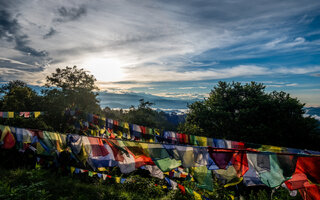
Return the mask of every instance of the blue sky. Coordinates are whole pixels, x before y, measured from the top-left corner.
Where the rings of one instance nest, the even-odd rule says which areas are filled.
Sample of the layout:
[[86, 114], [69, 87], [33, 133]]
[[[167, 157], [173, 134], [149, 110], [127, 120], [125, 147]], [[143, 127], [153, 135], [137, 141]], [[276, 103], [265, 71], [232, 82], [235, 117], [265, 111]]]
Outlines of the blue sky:
[[288, 92], [310, 106], [320, 106], [320, 0], [286, 0], [250, 1], [246, 0], [174, 1], [113, 0], [105, 1], [96, 0], [72, 1], [0, 0], [0, 82], [4, 83], [11, 80], [19, 79], [34, 85], [43, 85], [46, 76], [53, 72], [55, 68], [76, 65], [89, 71], [98, 79], [97, 83], [101, 90], [112, 94], [133, 95], [137, 93], [186, 101], [205, 98], [218, 81], [239, 81], [243, 83], [254, 81], [265, 83], [267, 91], [280, 90]]

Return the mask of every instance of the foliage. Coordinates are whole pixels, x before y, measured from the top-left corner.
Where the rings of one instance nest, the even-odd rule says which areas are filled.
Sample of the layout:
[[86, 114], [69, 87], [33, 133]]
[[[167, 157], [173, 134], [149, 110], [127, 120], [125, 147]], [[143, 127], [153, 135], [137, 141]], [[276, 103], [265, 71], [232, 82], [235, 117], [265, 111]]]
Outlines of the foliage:
[[67, 67], [63, 69], [57, 68], [56, 72], [46, 78], [47, 83], [45, 85], [48, 89], [42, 91], [44, 95], [44, 101], [47, 105], [46, 110], [49, 115], [46, 116], [48, 123], [56, 130], [64, 132], [69, 131], [73, 128], [65, 122], [68, 120], [65, 118], [64, 113], [67, 108], [76, 108], [84, 112], [91, 113], [99, 113], [101, 109], [98, 103], [96, 90], [98, 89], [95, 83], [96, 79], [86, 71], [83, 69], [79, 69], [75, 66], [73, 67]]
[[64, 91], [69, 90], [83, 90], [92, 91], [98, 89], [95, 85], [96, 80], [94, 76], [89, 74], [83, 69], [79, 69], [75, 66], [71, 68], [67, 66], [65, 69], [56, 68], [56, 73], [52, 73], [52, 75], [51, 76], [47, 76], [47, 81], [46, 86], [49, 87], [56, 87], [60, 88]]
[[315, 119], [308, 117], [303, 117], [304, 112], [303, 107], [305, 105], [295, 98], [290, 97], [290, 95], [284, 92], [278, 92], [266, 93], [264, 84], [252, 82], [244, 85], [235, 82], [229, 83], [223, 82], [219, 82], [218, 86], [214, 87], [208, 98], [189, 105], [190, 110], [187, 116], [185, 124], [179, 127], [179, 131], [217, 138], [223, 138], [232, 140], [291, 147], [305, 148], [308, 143], [308, 148], [319, 149], [316, 138], [320, 139], [320, 134], [317, 134], [317, 124]]
[[144, 178], [137, 175], [133, 175], [128, 178], [129, 181], [122, 184], [117, 184], [111, 178], [104, 181], [98, 178], [90, 177], [86, 174], [64, 175], [56, 171], [39, 169], [41, 170], [29, 170], [22, 168], [8, 170], [8, 169], [0, 167], [0, 198], [5, 200], [10, 199], [22, 199], [23, 196], [26, 199], [74, 199], [75, 197], [78, 199], [129, 199], [179, 199], [183, 200], [190, 199], [190, 195], [183, 196], [178, 189], [174, 191], [165, 189], [159, 186], [155, 186], [154, 182], [159, 182], [159, 180], [149, 178]]
[[[308, 148], [319, 148], [316, 143], [320, 138], [315, 120], [304, 116], [303, 105], [298, 100], [283, 92], [265, 93], [265, 85], [254, 83], [246, 84], [221, 82], [211, 92], [209, 98], [189, 105], [190, 110], [185, 124], [179, 126], [179, 130], [188, 133], [218, 138], [223, 138], [267, 144], [305, 148], [307, 143]], [[46, 111], [46, 114], [36, 118], [25, 119], [21, 117], [10, 119], [0, 119], [0, 123], [14, 126], [47, 130], [53, 130], [61, 132], [72, 132], [72, 127], [68, 123], [64, 113], [67, 108], [74, 108], [89, 113], [100, 113], [106, 117], [165, 130], [175, 130], [175, 125], [168, 121], [168, 116], [163, 112], [159, 112], [152, 109], [152, 103], [141, 99], [138, 108], [132, 106], [128, 112], [121, 110], [117, 111], [105, 108], [102, 112], [98, 104], [95, 82], [95, 78], [82, 69], [66, 67], [65, 69], [58, 69], [51, 76], [47, 77], [47, 88], [40, 96], [22, 81], [12, 81], [0, 88], [0, 93], [3, 94], [0, 100], [0, 109], [11, 111]], [[101, 181], [101, 179], [89, 177], [85, 174], [73, 176], [51, 170], [32, 170], [35, 163], [34, 153], [27, 150], [23, 153], [13, 150], [9, 150], [5, 152], [0, 149], [1, 164], [0, 169], [0, 199], [75, 199], [136, 199], [193, 199], [191, 194], [182, 195], [179, 190], [168, 190], [155, 185], [165, 185], [164, 180], [152, 178], [147, 174], [143, 174], [138, 170], [128, 175], [121, 175], [117, 167], [107, 172], [113, 175], [126, 176], [127, 180], [126, 184], [115, 184], [113, 180]], [[253, 190], [239, 194], [236, 187], [225, 188], [214, 179], [214, 192], [198, 189], [195, 182], [178, 180], [178, 182], [190, 188], [211, 199], [229, 199], [233, 196], [241, 195], [248, 199], [270, 199], [271, 195], [270, 189]], [[285, 189], [279, 189], [271, 197], [275, 200], [282, 199], [293, 200], [301, 197], [290, 197]]]
[[[3, 95], [0, 101], [0, 110], [7, 111], [17, 112], [24, 111], [41, 111], [45, 109], [43, 101], [44, 100], [42, 96], [40, 96], [25, 83], [21, 81], [17, 80], [15, 81], [11, 81], [1, 87], [0, 91]], [[19, 127], [34, 128], [50, 130], [52, 128], [43, 120], [43, 116], [36, 119], [32, 117], [28, 119], [21, 117], [16, 117], [12, 119], [6, 119], [0, 118], [0, 123], [4, 125], [19, 126]]]
[[41, 104], [38, 103], [42, 100], [40, 96], [38, 96], [36, 92], [34, 91], [23, 82], [18, 80], [14, 81], [11, 81], [7, 84], [3, 85], [0, 90], [4, 95], [2, 99], [1, 98], [2, 104], [1, 109], [3, 110], [16, 111], [37, 111], [42, 109]]

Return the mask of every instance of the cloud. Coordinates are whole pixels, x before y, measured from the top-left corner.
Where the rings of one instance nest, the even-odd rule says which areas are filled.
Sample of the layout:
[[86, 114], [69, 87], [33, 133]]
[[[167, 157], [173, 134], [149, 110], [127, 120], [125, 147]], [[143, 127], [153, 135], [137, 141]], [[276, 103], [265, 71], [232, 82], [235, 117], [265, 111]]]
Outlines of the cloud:
[[85, 6], [83, 5], [82, 5], [78, 7], [67, 8], [63, 6], [62, 6], [57, 10], [58, 16], [55, 20], [55, 21], [62, 22], [74, 21], [79, 19], [81, 17], [87, 14], [87, 10]]
[[198, 87], [180, 87], [176, 89], [185, 90], [198, 89], [207, 89], [207, 87], [200, 86]]
[[320, 116], [316, 115], [314, 115], [310, 116], [316, 119], [316, 120], [320, 121]]
[[43, 36], [43, 39], [47, 39], [51, 37], [56, 34], [57, 34], [57, 31], [53, 28], [51, 27], [48, 33]]
[[299, 85], [298, 83], [292, 83], [276, 82], [261, 82], [263, 83], [268, 87], [282, 88], [287, 87], [295, 87]]
[[[248, 77], [254, 79], [258, 76], [270, 76], [288, 74], [299, 74], [318, 73], [313, 69], [301, 69], [308, 65], [278, 63], [272, 59], [274, 55], [281, 57], [284, 53], [295, 58], [313, 52], [319, 48], [315, 42], [310, 42], [308, 34], [317, 30], [306, 30], [304, 23], [310, 19], [316, 19], [320, 6], [320, 2], [309, 0], [305, 2], [295, 0], [288, 2], [282, 2], [271, 0], [262, 2], [236, 1], [205, 1], [201, 0], [179, 1], [161, 1], [153, 2], [142, 0], [138, 2], [124, 0], [110, 1], [50, 1], [42, 2], [31, 0], [27, 2], [21, 1], [7, 11], [10, 15], [12, 29], [17, 29], [20, 36], [26, 35], [20, 43], [20, 51], [26, 55], [25, 50], [35, 55], [39, 53], [38, 59], [48, 51], [53, 59], [50, 63], [50, 68], [76, 65], [88, 69], [95, 69], [94, 74], [101, 81], [107, 80], [126, 81], [126, 83], [108, 82], [100, 85], [103, 89], [123, 87], [127, 89], [143, 87], [153, 87], [150, 82], [198, 81], [205, 80], [244, 77]], [[18, 57], [6, 52], [3, 57], [30, 64], [42, 62], [38, 60], [30, 60], [30, 56]], [[248, 62], [244, 59], [250, 58], [258, 60], [269, 55], [267, 64], [256, 62]], [[6, 38], [11, 38], [12, 42], [8, 42], [4, 45], [8, 50], [15, 39], [12, 34], [6, 34]], [[302, 66], [297, 68], [283, 67], [278, 66]], [[180, 87], [170, 85], [170, 89]], [[294, 55], [298, 51], [303, 54]], [[36, 25], [30, 27], [31, 22]], [[293, 62], [289, 58], [287, 62]], [[55, 30], [60, 31], [57, 35]], [[45, 52], [40, 51], [43, 47]], [[107, 60], [111, 62], [101, 62]]]
[[294, 67], [290, 68], [286, 67], [281, 67], [274, 69], [273, 70], [274, 73], [285, 74], [307, 74], [316, 72], [320, 71], [320, 66], [314, 66], [312, 67]]
[[309, 16], [306, 14], [304, 15], [303, 16], [298, 22], [298, 23], [305, 24], [309, 24], [314, 21], [314, 17]]
[[14, 80], [21, 80], [28, 83], [29, 84], [39, 85], [43, 85], [45, 80], [46, 74], [41, 71], [29, 71], [12, 68], [8, 68], [2, 67], [0, 69], [0, 74], [1, 74], [0, 78], [0, 82], [6, 82]]
[[169, 93], [171, 92], [168, 92], [164, 93], [151, 93], [156, 96], [169, 98], [184, 99], [186, 100], [191, 99], [203, 99], [204, 97], [208, 97], [204, 94], [190, 93], [181, 93], [173, 92]]
[[271, 76], [274, 75], [303, 74], [307, 74], [315, 72], [320, 71], [320, 66], [308, 67], [299, 67], [289, 68], [285, 67], [271, 68], [262, 66], [250, 65], [238, 65], [238, 66], [222, 68], [217, 69], [197, 70], [180, 71], [180, 70], [174, 69], [174, 67], [168, 66], [169, 67], [164, 66], [153, 68], [148, 69], [148, 73], [145, 72], [145, 68], [135, 68], [136, 72], [133, 76], [128, 75], [127, 78], [129, 80], [137, 80], [142, 79], [146, 81], [155, 81], [153, 82], [162, 81], [186, 81], [207, 80], [224, 79], [228, 78], [241, 77], [247, 77], [254, 76], [267, 75]]
[[28, 64], [29, 63], [24, 63], [19, 61], [6, 58], [1, 58], [0, 56], [0, 68], [14, 68], [19, 70], [30, 71], [36, 71], [43, 70], [37, 66]]
[[320, 73], [313, 73], [315, 74], [311, 74], [311, 76], [320, 77]]
[[7, 2], [0, 1], [0, 39], [2, 56], [0, 59], [0, 67], [1, 81], [8, 81], [18, 79], [23, 80], [29, 83], [34, 83], [39, 84], [44, 76], [38, 75], [43, 72], [50, 62], [51, 59], [48, 52], [44, 50], [39, 50], [33, 47], [31, 38], [25, 33], [25, 29], [18, 19], [21, 14], [15, 10], [17, 6], [22, 2], [18, 1], [5, 1]]
[[18, 22], [10, 13], [5, 10], [0, 10], [0, 38], [5, 40], [9, 42], [15, 42], [15, 49], [27, 55], [33, 56], [36, 57], [44, 57], [48, 56], [48, 52], [44, 51], [39, 51], [33, 48], [28, 45], [29, 41], [28, 39], [28, 35], [22, 33], [21, 28], [21, 27]]
[[285, 86], [291, 87], [298, 86], [298, 84], [296, 83], [292, 83], [290, 84], [286, 84]]

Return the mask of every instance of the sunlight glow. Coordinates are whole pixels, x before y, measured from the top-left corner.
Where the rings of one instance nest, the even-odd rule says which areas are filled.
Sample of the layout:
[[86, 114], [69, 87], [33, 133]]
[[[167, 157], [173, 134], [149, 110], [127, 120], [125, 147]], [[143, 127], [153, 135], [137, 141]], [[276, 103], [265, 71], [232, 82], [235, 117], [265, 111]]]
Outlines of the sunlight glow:
[[109, 82], [121, 81], [124, 77], [124, 73], [122, 68], [126, 65], [125, 63], [116, 58], [91, 58], [86, 60], [82, 66], [93, 74], [98, 81]]

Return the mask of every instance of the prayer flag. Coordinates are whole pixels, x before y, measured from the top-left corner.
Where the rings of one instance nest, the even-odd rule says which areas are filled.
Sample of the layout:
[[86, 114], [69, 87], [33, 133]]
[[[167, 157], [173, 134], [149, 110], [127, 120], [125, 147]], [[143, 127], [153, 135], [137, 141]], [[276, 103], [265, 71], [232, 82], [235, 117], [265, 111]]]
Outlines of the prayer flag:
[[34, 117], [36, 118], [40, 116], [41, 112], [36, 111], [38, 112], [34, 112]]
[[75, 169], [75, 167], [70, 167], [71, 173], [72, 175], [74, 173]]
[[8, 118], [14, 118], [14, 112], [8, 112]]

